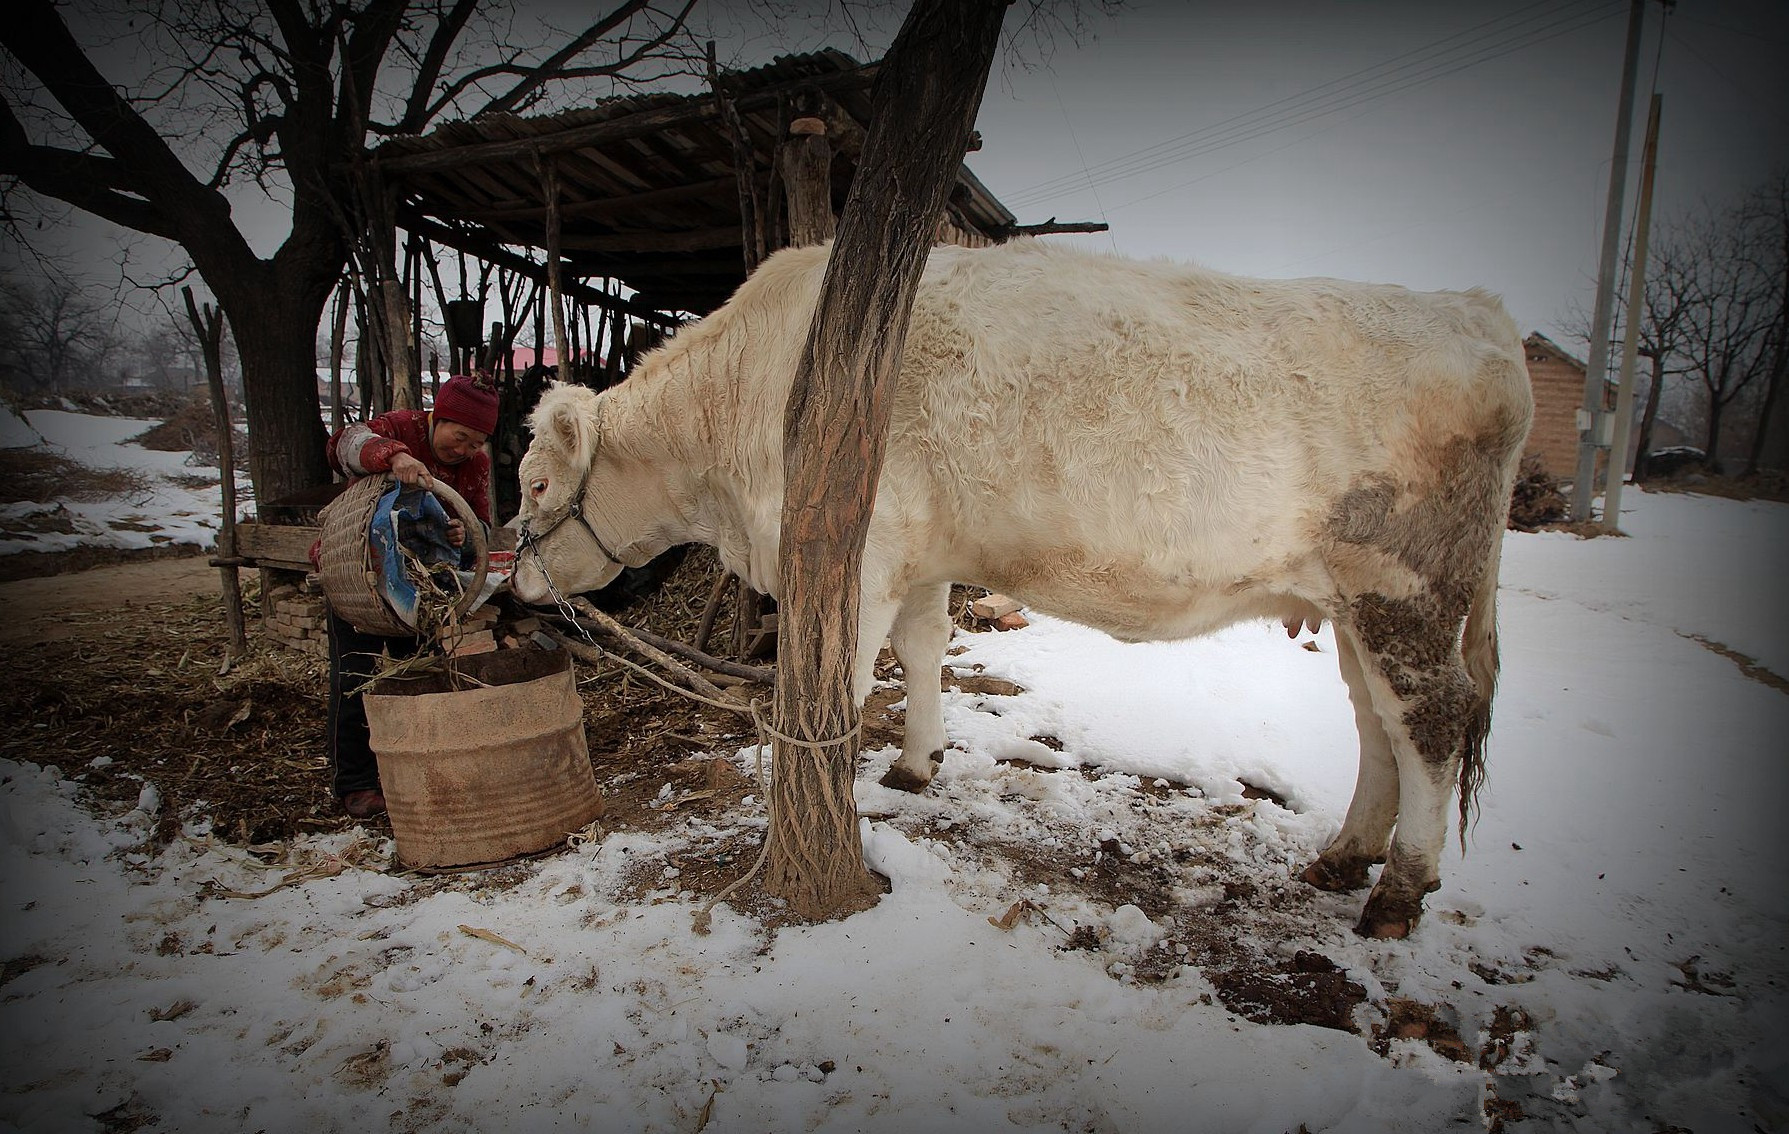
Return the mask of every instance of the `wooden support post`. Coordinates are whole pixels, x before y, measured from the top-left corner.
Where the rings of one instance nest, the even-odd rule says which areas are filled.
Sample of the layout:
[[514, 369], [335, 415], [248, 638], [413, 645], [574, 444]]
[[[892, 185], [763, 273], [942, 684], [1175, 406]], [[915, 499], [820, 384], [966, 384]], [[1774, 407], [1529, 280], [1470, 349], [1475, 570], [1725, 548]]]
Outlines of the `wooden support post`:
[[221, 312], [210, 304], [197, 305], [190, 287], [183, 287], [182, 291], [188, 315], [200, 344], [205, 363], [216, 431], [220, 476], [222, 514], [217, 546], [218, 559], [224, 563], [219, 570], [228, 640], [225, 659], [220, 672], [227, 672], [232, 661], [246, 653], [248, 647], [243, 606], [237, 566], [229, 564], [238, 559], [232, 422], [222, 376], [221, 345], [223, 322]]
[[763, 259], [764, 249], [754, 181], [754, 150], [745, 126], [733, 101], [726, 96], [721, 87], [716, 62], [715, 45], [711, 40], [706, 47], [708, 80], [722, 121], [731, 145], [740, 215], [740, 236], [746, 274], [750, 274]]
[[397, 409], [422, 409], [420, 376], [410, 349], [411, 343], [409, 305], [403, 281], [397, 278], [387, 278], [380, 281], [379, 290], [383, 312], [387, 362], [390, 374], [392, 408]]
[[346, 280], [338, 284], [335, 296], [330, 354], [331, 412], [331, 433], [339, 433], [346, 424], [342, 375], [342, 365], [345, 342], [346, 323], [351, 300]]
[[570, 382], [571, 376], [563, 298], [561, 255], [561, 215], [558, 197], [558, 178], [555, 164], [549, 159], [544, 159], [537, 153], [535, 158], [540, 177], [542, 194], [547, 210], [546, 240], [547, 271], [559, 381]]
[[364, 178], [361, 189], [366, 210], [367, 238], [371, 245], [377, 286], [369, 290], [378, 326], [378, 339], [388, 371], [391, 409], [423, 409], [419, 362], [412, 348], [412, 321], [406, 283], [400, 272], [397, 254], [396, 199], [375, 168]]
[[830, 919], [875, 902], [879, 888], [864, 866], [853, 795], [861, 717], [853, 695], [862, 554], [882, 461], [898, 366], [915, 293], [975, 118], [1007, 5], [1004, 0], [915, 0], [874, 84], [872, 123], [822, 286], [820, 300], [788, 402], [784, 426], [785, 491], [779, 568], [782, 582], [775, 712], [776, 739], [764, 886], [801, 918]]
[[815, 116], [794, 119], [790, 125], [790, 137], [781, 149], [780, 172], [788, 207], [788, 229], [791, 246], [801, 246], [822, 243], [835, 235], [836, 223], [831, 201], [831, 168], [833, 152], [824, 120]]

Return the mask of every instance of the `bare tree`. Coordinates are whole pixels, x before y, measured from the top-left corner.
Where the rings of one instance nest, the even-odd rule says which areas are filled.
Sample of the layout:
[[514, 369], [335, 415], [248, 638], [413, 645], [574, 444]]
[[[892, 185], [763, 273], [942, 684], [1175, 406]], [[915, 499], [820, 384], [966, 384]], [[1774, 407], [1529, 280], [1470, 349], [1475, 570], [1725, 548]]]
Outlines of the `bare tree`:
[[[168, 0], [151, 6], [121, 0], [74, 9], [46, 0], [13, 0], [0, 24], [0, 48], [9, 57], [0, 94], [0, 211], [11, 218], [30, 211], [18, 188], [181, 246], [229, 321], [242, 364], [246, 410], [254, 444], [250, 471], [260, 500], [273, 499], [326, 478], [313, 343], [324, 305], [347, 263], [362, 199], [355, 189], [369, 140], [424, 131], [443, 117], [537, 107], [555, 83], [652, 77], [684, 67], [676, 43], [694, 0], [623, 0], [552, 49], [521, 37], [522, 22], [503, 0]], [[227, 188], [247, 181], [289, 201], [290, 231], [272, 255], [260, 256], [232, 215]], [[101, 71], [94, 48], [122, 31], [135, 37], [153, 64], [139, 74], [115, 77]], [[80, 37], [67, 18], [85, 18]]]
[[1741, 225], [1748, 234], [1745, 253], [1755, 273], [1765, 282], [1768, 295], [1764, 317], [1768, 324], [1762, 354], [1765, 361], [1754, 431], [1744, 471], [1749, 475], [1758, 472], [1774, 428], [1782, 431], [1784, 415], [1779, 404], [1789, 368], [1789, 169], [1784, 169], [1753, 193], [1741, 207]]
[[114, 348], [110, 340], [112, 319], [108, 306], [67, 279], [52, 276], [32, 282], [14, 277], [0, 284], [0, 300], [9, 309], [10, 341], [23, 391], [67, 393], [77, 378], [89, 377], [96, 364]]
[[1651, 262], [1644, 290], [1645, 311], [1638, 341], [1638, 355], [1647, 360], [1650, 373], [1649, 387], [1637, 435], [1637, 447], [1633, 473], [1635, 481], [1642, 482], [1649, 476], [1649, 456], [1653, 447], [1653, 435], [1668, 378], [1681, 377], [1686, 369], [1674, 360], [1683, 332], [1693, 273], [1687, 269], [1694, 258], [1693, 251], [1670, 239], [1657, 243], [1648, 255]]
[[[1645, 480], [1656, 420], [1676, 381], [1677, 403], [1693, 407], [1696, 420], [1679, 423], [1700, 426], [1708, 459], [1717, 462], [1732, 433], [1747, 439], [1746, 471], [1756, 470], [1780, 396], [1784, 369], [1789, 362], [1789, 173], [1783, 173], [1735, 205], [1706, 205], [1664, 223], [1650, 253], [1638, 353], [1649, 361], [1650, 385], [1638, 434], [1634, 479]], [[1586, 339], [1589, 319], [1575, 307], [1566, 326]], [[1623, 323], [1628, 316], [1624, 307], [1617, 316]]]
[[1713, 466], [1719, 468], [1723, 426], [1728, 409], [1770, 370], [1776, 281], [1761, 271], [1750, 247], [1751, 233], [1741, 209], [1722, 210], [1690, 224], [1683, 233], [1684, 248], [1701, 250], [1685, 264], [1687, 297], [1678, 351], [1691, 377], [1700, 384], [1706, 399], [1708, 417], [1703, 448]]

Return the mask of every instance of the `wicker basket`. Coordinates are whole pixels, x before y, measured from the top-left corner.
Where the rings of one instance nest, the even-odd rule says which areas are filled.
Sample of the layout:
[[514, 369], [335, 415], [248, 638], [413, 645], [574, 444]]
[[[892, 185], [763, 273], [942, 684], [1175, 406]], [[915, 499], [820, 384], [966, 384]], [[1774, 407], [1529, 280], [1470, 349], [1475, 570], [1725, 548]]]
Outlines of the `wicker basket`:
[[[319, 558], [321, 583], [332, 611], [362, 632], [382, 636], [415, 636], [417, 630], [399, 619], [384, 598], [380, 585], [380, 576], [372, 560], [367, 533], [379, 500], [393, 484], [393, 477], [385, 474], [361, 477], [319, 513], [322, 534]], [[482, 524], [465, 500], [453, 489], [437, 479], [432, 491], [452, 508], [463, 523], [477, 555], [473, 580], [455, 605], [456, 618], [468, 612], [483, 587], [488, 567], [488, 550]]]

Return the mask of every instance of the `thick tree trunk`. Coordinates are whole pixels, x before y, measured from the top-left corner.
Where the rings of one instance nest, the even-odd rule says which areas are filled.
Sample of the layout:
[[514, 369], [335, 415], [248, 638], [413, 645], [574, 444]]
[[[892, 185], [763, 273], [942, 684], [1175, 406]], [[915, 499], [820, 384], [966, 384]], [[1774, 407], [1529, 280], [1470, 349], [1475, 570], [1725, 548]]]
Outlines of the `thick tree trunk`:
[[324, 450], [325, 437], [316, 380], [315, 337], [328, 291], [320, 298], [308, 298], [297, 288], [282, 289], [271, 284], [272, 269], [268, 281], [206, 278], [229, 318], [241, 364], [244, 400], [250, 444], [250, 469], [259, 508], [301, 489], [329, 482], [330, 476]]
[[1721, 429], [1724, 405], [1718, 395], [1713, 395], [1710, 399], [1704, 449], [1709, 470], [1718, 474], [1722, 471], [1722, 463], [1718, 455], [1718, 447], [1721, 442]]
[[860, 565], [881, 465], [897, 370], [915, 291], [973, 124], [1006, 7], [1004, 0], [916, 0], [875, 81], [873, 118], [785, 415], [785, 482], [780, 571], [782, 584], [775, 719], [783, 738], [776, 740], [765, 887], [804, 919], [830, 919], [873, 903], [879, 889], [863, 864], [853, 793], [860, 719], [852, 688], [858, 633]]

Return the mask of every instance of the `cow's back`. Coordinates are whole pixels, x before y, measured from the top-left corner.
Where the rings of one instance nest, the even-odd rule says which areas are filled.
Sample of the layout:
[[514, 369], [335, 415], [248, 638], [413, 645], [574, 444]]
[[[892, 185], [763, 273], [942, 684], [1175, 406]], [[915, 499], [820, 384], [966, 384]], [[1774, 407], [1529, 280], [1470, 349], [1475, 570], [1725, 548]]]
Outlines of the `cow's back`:
[[1159, 577], [1218, 587], [1275, 570], [1313, 548], [1314, 529], [1347, 486], [1375, 474], [1409, 478], [1419, 450], [1442, 435], [1476, 437], [1505, 420], [1525, 434], [1529, 402], [1518, 334], [1495, 300], [1479, 292], [1420, 294], [1400, 288], [1324, 280], [1256, 281], [1165, 262], [1142, 263], [1019, 241], [991, 251], [937, 249], [931, 258], [909, 330], [885, 480], [958, 556], [980, 560], [951, 566], [1023, 588], [1026, 575], [1061, 571], [1145, 587]]

